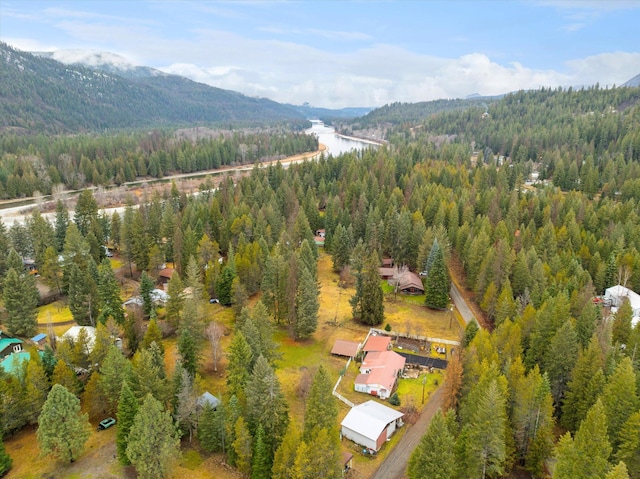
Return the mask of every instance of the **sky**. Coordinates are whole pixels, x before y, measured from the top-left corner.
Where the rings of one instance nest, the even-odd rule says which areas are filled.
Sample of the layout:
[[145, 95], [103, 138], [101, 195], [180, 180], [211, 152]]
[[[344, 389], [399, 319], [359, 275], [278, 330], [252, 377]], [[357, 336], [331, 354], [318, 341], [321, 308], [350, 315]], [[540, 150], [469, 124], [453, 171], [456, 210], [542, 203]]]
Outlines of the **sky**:
[[[640, 0], [453, 1], [258, 1], [80, 0], [64, 1], [0, 0], [0, 40], [24, 51], [86, 50], [111, 52], [136, 65], [148, 66], [210, 85], [280, 102], [329, 108], [375, 107], [394, 102], [415, 102], [446, 98], [463, 98], [472, 94], [495, 95], [517, 90], [564, 86], [619, 85], [640, 73]], [[78, 51], [57, 54], [60, 60], [77, 57]]]

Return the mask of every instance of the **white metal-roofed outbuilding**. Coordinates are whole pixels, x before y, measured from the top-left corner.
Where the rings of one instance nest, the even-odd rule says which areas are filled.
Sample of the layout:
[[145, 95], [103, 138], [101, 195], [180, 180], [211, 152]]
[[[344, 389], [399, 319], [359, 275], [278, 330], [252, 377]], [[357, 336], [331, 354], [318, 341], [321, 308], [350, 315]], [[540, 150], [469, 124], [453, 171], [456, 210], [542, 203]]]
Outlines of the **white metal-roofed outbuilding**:
[[386, 441], [395, 432], [396, 428], [403, 425], [402, 418], [405, 414], [371, 400], [353, 407], [341, 423], [341, 432], [342, 436], [370, 450], [378, 451]]

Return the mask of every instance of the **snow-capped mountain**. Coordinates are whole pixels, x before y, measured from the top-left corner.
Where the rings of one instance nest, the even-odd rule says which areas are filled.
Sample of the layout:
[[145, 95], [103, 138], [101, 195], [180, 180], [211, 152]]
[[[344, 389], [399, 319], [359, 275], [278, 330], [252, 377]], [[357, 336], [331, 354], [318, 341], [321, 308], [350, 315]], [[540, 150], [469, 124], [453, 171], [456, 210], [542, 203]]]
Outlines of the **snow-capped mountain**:
[[52, 52], [32, 52], [34, 55], [55, 60], [66, 65], [80, 65], [94, 70], [107, 72], [113, 74], [126, 78], [144, 78], [156, 76], [166, 76], [169, 75], [159, 70], [144, 66], [139, 66], [135, 65], [126, 58], [114, 53], [94, 50], [69, 49], [67, 50], [59, 50]]

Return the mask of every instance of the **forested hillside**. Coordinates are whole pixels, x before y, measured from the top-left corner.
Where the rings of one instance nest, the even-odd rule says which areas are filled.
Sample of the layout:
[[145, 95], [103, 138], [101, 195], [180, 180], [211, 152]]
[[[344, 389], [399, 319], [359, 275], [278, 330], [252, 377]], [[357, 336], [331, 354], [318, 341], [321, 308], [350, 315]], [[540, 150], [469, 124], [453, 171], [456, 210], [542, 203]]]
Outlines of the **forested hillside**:
[[[640, 477], [640, 435], [639, 360], [640, 326], [632, 324], [633, 309], [626, 301], [615, 312], [592, 299], [617, 283], [640, 292], [640, 240], [638, 144], [638, 89], [593, 90], [577, 91], [548, 90], [510, 95], [490, 106], [487, 117], [482, 109], [440, 113], [418, 125], [403, 125], [392, 130], [389, 147], [289, 166], [273, 165], [240, 178], [226, 178], [217, 190], [189, 198], [175, 191], [108, 219], [100, 216], [90, 193], [82, 193], [71, 222], [60, 204], [54, 228], [36, 212], [26, 226], [14, 225], [0, 232], [4, 303], [8, 313], [2, 327], [26, 336], [34, 332], [29, 291], [16, 285], [30, 282], [20, 268], [19, 256], [30, 256], [43, 265], [42, 277], [65, 294], [79, 324], [105, 323], [125, 340], [124, 351], [133, 361], [105, 346], [99, 358], [83, 356], [82, 349], [59, 345], [46, 361], [29, 360], [22, 377], [1, 377], [0, 416], [4, 435], [36, 422], [52, 382], [76, 392], [95, 417], [116, 411], [131, 424], [130, 435], [119, 436], [118, 457], [141, 470], [145, 454], [140, 441], [153, 418], [178, 425], [182, 437], [196, 436], [204, 451], [224, 451], [226, 461], [247, 476], [303, 479], [323, 470], [324, 477], [341, 477], [336, 465], [339, 448], [338, 421], [329, 392], [331, 382], [318, 371], [306, 410], [294, 400], [287, 401], [276, 368], [280, 359], [272, 335], [277, 330], [302, 352], [312, 345], [318, 328], [317, 254], [313, 234], [319, 227], [326, 230], [325, 250], [332, 254], [336, 271], [372, 293], [352, 301], [354, 322], [363, 321], [362, 309], [381, 309], [382, 296], [376, 270], [381, 258], [390, 257], [415, 271], [424, 271], [435, 242], [449, 265], [461, 265], [461, 280], [472, 290], [491, 327], [477, 331], [475, 323], [466, 330], [464, 350], [451, 359], [443, 387], [445, 416], [436, 416], [409, 464], [409, 478], [495, 478], [518, 474], [559, 479]], [[205, 327], [217, 321], [202, 312], [208, 296], [232, 306], [232, 336], [226, 355], [223, 406], [197, 423], [188, 408], [200, 362]], [[142, 317], [122, 316], [112, 295], [113, 283], [101, 244], [115, 244], [130, 274], [141, 274]], [[165, 260], [174, 261], [178, 274], [168, 283], [172, 301], [159, 313], [148, 298], [149, 278]], [[80, 384], [52, 371], [56, 358], [60, 368], [97, 364]], [[162, 346], [176, 340], [180, 367], [170, 376], [164, 368]], [[176, 437], [166, 433], [167, 458], [177, 453]], [[550, 181], [526, 185], [530, 172], [537, 170]], [[430, 137], [454, 135], [455, 139], [437, 145]], [[32, 377], [38, 376], [40, 396], [34, 396]], [[180, 300], [184, 284], [196, 292]], [[157, 323], [165, 327], [167, 342], [156, 329]], [[98, 155], [88, 151], [86, 163], [91, 164]], [[62, 268], [55, 259], [60, 252], [65, 260]], [[141, 317], [151, 319], [145, 333]], [[82, 427], [73, 436], [82, 439]], [[372, 315], [377, 325], [383, 316]]]
[[305, 121], [303, 115], [291, 108], [266, 99], [251, 98], [236, 92], [215, 88], [173, 75], [125, 78], [112, 73], [94, 70], [78, 65], [65, 65], [56, 61], [16, 50], [0, 42], [0, 131], [9, 131], [23, 134], [83, 132], [200, 124], [210, 125], [241, 126]]

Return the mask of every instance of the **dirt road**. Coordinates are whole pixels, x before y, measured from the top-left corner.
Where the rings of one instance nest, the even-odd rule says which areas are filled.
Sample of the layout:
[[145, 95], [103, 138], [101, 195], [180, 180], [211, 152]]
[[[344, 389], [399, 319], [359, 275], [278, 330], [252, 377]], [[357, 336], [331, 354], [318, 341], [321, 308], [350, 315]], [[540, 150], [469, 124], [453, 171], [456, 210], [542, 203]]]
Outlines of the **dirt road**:
[[408, 429], [398, 443], [382, 463], [374, 474], [371, 479], [402, 479], [407, 477], [405, 473], [411, 453], [415, 449], [430, 423], [433, 416], [441, 406], [443, 393], [442, 388], [438, 388], [430, 397], [417, 422], [411, 426], [404, 426], [409, 428]]

